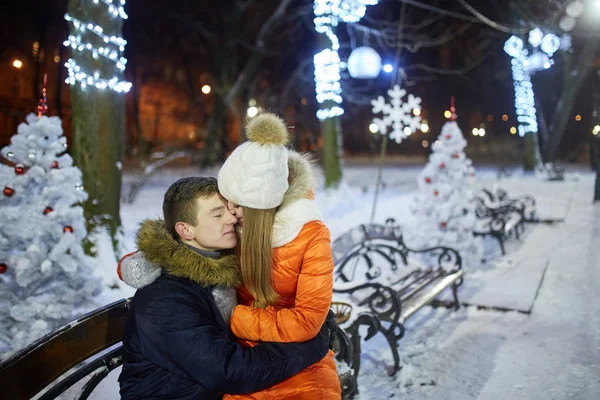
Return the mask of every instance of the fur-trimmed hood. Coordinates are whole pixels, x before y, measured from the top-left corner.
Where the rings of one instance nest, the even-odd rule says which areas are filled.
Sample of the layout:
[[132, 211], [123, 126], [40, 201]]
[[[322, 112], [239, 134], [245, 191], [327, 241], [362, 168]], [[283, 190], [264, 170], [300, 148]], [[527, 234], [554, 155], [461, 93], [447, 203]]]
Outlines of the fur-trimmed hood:
[[288, 153], [289, 187], [284, 196], [282, 204], [278, 208], [275, 219], [273, 231], [272, 246], [274, 248], [280, 247], [294, 240], [298, 235], [306, 223], [317, 220], [322, 222], [322, 216], [318, 208], [314, 199], [314, 191], [316, 184], [316, 172], [317, 170], [309, 156], [290, 150]]
[[155, 265], [160, 265], [165, 272], [173, 276], [189, 279], [204, 286], [221, 286], [232, 287], [241, 285], [239, 265], [236, 256], [230, 253], [215, 259], [203, 256], [174, 239], [167, 230], [163, 220], [148, 220], [143, 221], [138, 231], [136, 241], [138, 249], [144, 253], [146, 260]]

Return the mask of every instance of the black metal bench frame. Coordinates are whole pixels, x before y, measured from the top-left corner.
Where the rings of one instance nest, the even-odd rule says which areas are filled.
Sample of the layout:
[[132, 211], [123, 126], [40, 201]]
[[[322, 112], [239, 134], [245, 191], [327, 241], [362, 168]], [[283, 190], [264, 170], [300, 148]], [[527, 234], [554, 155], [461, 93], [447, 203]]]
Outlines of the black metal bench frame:
[[[334, 285], [334, 294], [351, 295], [359, 307], [367, 306], [371, 314], [386, 324], [381, 324], [379, 331], [385, 336], [394, 358], [393, 374], [400, 369], [400, 359], [398, 351], [398, 343], [405, 333], [404, 323], [421, 308], [428, 304], [434, 303], [436, 296], [449, 286], [452, 291], [455, 309], [459, 307], [457, 288], [462, 284], [462, 260], [459, 253], [454, 249], [441, 246], [418, 250], [411, 249], [404, 243], [400, 228], [392, 219], [388, 219], [385, 225], [371, 224], [358, 226], [354, 232], [349, 232], [339, 238], [333, 243], [335, 268], [335, 280], [342, 285]], [[409, 273], [398, 277], [390, 286], [377, 281], [383, 276], [383, 265], [374, 263], [374, 255], [385, 261], [390, 272], [397, 273], [402, 265], [407, 266], [411, 255], [428, 255], [434, 259], [437, 265], [423, 265]], [[356, 278], [356, 268], [349, 267], [356, 259], [363, 259], [368, 267], [363, 277], [366, 282], [356, 286], [349, 286]], [[359, 358], [360, 354], [355, 354], [354, 359]], [[358, 377], [358, 367], [354, 374]]]
[[513, 236], [518, 240], [524, 231], [524, 223], [541, 222], [536, 216], [536, 200], [531, 196], [525, 195], [514, 198], [509, 198], [508, 193], [502, 189], [497, 189], [496, 194], [484, 188], [481, 196], [475, 196], [476, 207], [475, 212], [477, 219], [489, 221], [485, 230], [476, 230], [472, 233], [477, 236], [491, 236], [498, 241], [502, 254], [505, 255], [505, 240]]

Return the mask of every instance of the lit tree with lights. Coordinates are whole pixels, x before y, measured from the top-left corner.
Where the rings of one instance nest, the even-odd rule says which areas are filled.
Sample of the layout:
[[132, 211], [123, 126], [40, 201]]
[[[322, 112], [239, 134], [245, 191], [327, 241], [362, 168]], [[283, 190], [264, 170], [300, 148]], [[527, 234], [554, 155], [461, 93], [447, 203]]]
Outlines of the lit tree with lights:
[[316, 99], [321, 106], [316, 115], [321, 122], [321, 128], [324, 146], [323, 158], [324, 162], [325, 182], [327, 187], [335, 186], [341, 179], [342, 175], [341, 166], [342, 144], [341, 126], [339, 118], [344, 112], [342, 105], [342, 90], [340, 82], [341, 61], [338, 53], [339, 47], [339, 40], [336, 34], [336, 27], [340, 22], [349, 23], [358, 22], [365, 14], [367, 6], [377, 4], [379, 0], [314, 0], [314, 22], [316, 31], [321, 34], [319, 41], [320, 45], [323, 49], [314, 55], [314, 69], [316, 88]]
[[[64, 16], [70, 25], [71, 32], [64, 44], [71, 48], [71, 57], [65, 65], [68, 70], [67, 83], [71, 84], [73, 145], [73, 157], [83, 174], [83, 181], [90, 196], [83, 206], [89, 232], [105, 230], [112, 236], [115, 248], [117, 244], [116, 238], [121, 224], [119, 212], [121, 181], [122, 150], [125, 130], [125, 101], [123, 93], [129, 91], [132, 85], [122, 79], [127, 60], [122, 56], [126, 42], [121, 36], [123, 20], [128, 17], [123, 8], [125, 4], [125, 0], [69, 0], [68, 13]], [[92, 250], [91, 243], [85, 250]]]

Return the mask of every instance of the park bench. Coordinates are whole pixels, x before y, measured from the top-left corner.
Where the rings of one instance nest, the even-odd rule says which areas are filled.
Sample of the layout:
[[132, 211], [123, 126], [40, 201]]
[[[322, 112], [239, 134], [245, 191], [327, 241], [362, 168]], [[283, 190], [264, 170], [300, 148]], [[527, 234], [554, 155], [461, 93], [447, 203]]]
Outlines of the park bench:
[[73, 398], [79, 400], [87, 399], [99, 383], [113, 370], [122, 364], [122, 340], [129, 304], [129, 300], [120, 300], [89, 313], [59, 329], [46, 335], [0, 364], [0, 382], [3, 398], [14, 400], [27, 400], [40, 394], [39, 400], [55, 399], [78, 382], [86, 381], [81, 390]]
[[[441, 246], [418, 250], [411, 249], [404, 242], [400, 227], [392, 219], [388, 219], [385, 225], [377, 224], [366, 224], [360, 225], [336, 239], [332, 246], [335, 266], [334, 275], [334, 300], [352, 304], [356, 311], [375, 316], [380, 322], [379, 332], [386, 338], [394, 359], [392, 374], [400, 369], [400, 359], [398, 351], [398, 343], [405, 333], [404, 323], [425, 305], [441, 305], [459, 307], [457, 289], [463, 280], [462, 259], [456, 250]], [[447, 288], [452, 289], [453, 303], [441, 302], [437, 297]]]
[[[88, 398], [100, 382], [112, 371], [122, 365], [122, 339], [130, 300], [123, 299], [93, 311], [57, 330], [46, 335], [0, 364], [0, 384], [4, 398], [14, 400], [28, 400], [35, 396], [39, 396], [38, 400], [48, 400], [57, 398], [78, 383], [82, 388], [72, 397], [76, 400], [84, 400]], [[343, 361], [351, 368], [355, 362], [359, 366], [360, 359], [356, 360], [355, 351], [360, 355], [360, 344], [359, 325], [366, 325], [368, 329], [367, 340], [379, 331], [379, 322], [376, 318], [365, 313], [357, 318], [346, 331], [338, 327], [334, 333], [334, 342], [337, 361]], [[351, 371], [340, 375], [344, 399], [351, 399], [357, 392], [356, 376]], [[334, 306], [334, 310], [340, 318], [344, 319], [344, 311], [338, 306]]]
[[523, 232], [525, 223], [542, 222], [546, 222], [537, 218], [536, 211], [536, 204], [535, 199], [531, 196], [527, 195], [511, 198], [506, 191], [502, 189], [498, 189], [494, 192], [484, 188], [479, 195], [475, 196], [475, 214], [477, 219], [477, 223], [473, 233], [477, 236], [490, 236], [494, 238], [498, 241], [502, 254], [505, 255], [505, 241], [513, 236], [518, 240]]

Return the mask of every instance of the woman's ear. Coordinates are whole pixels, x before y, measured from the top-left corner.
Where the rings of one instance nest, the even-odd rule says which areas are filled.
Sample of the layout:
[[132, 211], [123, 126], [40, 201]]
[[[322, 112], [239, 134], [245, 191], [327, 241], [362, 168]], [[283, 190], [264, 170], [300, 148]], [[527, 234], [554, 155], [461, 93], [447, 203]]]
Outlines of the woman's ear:
[[193, 233], [189, 228], [186, 223], [182, 222], [177, 222], [175, 225], [175, 229], [181, 239], [186, 240], [192, 240], [194, 237]]

